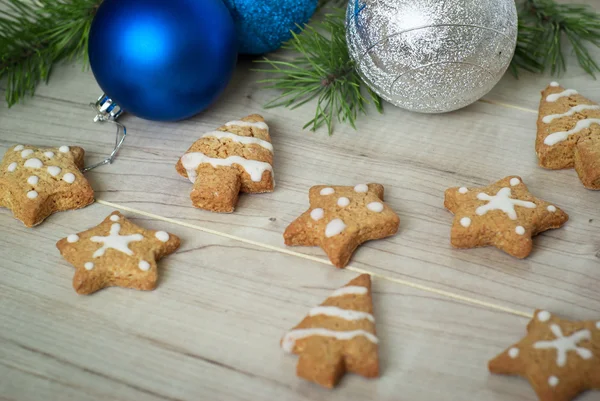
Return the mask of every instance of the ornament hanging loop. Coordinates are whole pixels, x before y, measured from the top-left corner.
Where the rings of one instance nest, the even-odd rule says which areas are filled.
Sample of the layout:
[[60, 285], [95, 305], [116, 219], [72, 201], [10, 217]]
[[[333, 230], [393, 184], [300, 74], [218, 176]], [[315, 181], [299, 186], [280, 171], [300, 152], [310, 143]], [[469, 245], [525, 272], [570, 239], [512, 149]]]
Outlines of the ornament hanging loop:
[[115, 145], [112, 151], [108, 157], [102, 161], [93, 165], [85, 167], [82, 171], [85, 173], [95, 168], [108, 164], [112, 164], [127, 135], [127, 131], [125, 126], [116, 120], [123, 113], [123, 109], [106, 95], [102, 94], [95, 103], [89, 103], [96, 113], [94, 118], [94, 122], [108, 122], [116, 125], [116, 134]]

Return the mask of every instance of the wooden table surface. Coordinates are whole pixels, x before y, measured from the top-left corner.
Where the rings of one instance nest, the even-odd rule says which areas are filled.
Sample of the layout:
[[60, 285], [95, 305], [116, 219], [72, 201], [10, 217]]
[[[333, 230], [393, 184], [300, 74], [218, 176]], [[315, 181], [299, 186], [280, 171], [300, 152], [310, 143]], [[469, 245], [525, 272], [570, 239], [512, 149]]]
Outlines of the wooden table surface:
[[[552, 78], [524, 73], [519, 81], [508, 74], [485, 99], [457, 112], [441, 115], [426, 115], [407, 112], [386, 104], [384, 115], [373, 113], [360, 120], [357, 131], [339, 124], [334, 135], [301, 131], [313, 110], [310, 106], [297, 110], [262, 110], [262, 105], [276, 93], [260, 89], [251, 61], [241, 61], [226, 93], [209, 110], [180, 123], [148, 122], [126, 114], [121, 119], [131, 132], [115, 164], [88, 172], [98, 202], [84, 209], [56, 214], [34, 229], [26, 229], [5, 209], [0, 210], [0, 400], [33, 400], [469, 400], [492, 401], [537, 400], [525, 379], [489, 375], [486, 362], [522, 336], [533, 309], [542, 308], [571, 319], [597, 319], [600, 315], [600, 193], [583, 189], [574, 170], [552, 171], [537, 167], [534, 143], [539, 93]], [[381, 377], [375, 381], [348, 374], [334, 391], [325, 390], [295, 377], [297, 357], [285, 354], [279, 347], [279, 338], [333, 291], [363, 271], [373, 274], [374, 307], [380, 341]], [[262, 113], [270, 125], [275, 151], [276, 190], [270, 194], [242, 196], [235, 214], [214, 214], [193, 208], [189, 200], [190, 184], [173, 169], [178, 157], [204, 132], [251, 113]], [[509, 175], [520, 175], [533, 194], [565, 209], [571, 218], [564, 228], [547, 232], [534, 239], [534, 250], [528, 259], [518, 260], [493, 248], [454, 250], [448, 241], [452, 216], [443, 206], [444, 189], [453, 186], [482, 186]], [[111, 287], [89, 296], [78, 296], [70, 286], [74, 269], [58, 254], [56, 240], [95, 225], [116, 208], [144, 227], [169, 231], [182, 237], [182, 248], [159, 264], [159, 287], [150, 293]], [[345, 271], [332, 268], [319, 248], [285, 248], [282, 236], [285, 227], [308, 207], [308, 189], [315, 184], [349, 185], [375, 181], [385, 186], [386, 200], [402, 218], [397, 236], [362, 245]], [[86, 148], [88, 165], [103, 159], [114, 142], [112, 125], [94, 124], [89, 104], [101, 93], [91, 73], [74, 64], [57, 67], [48, 86], [41, 86], [34, 97], [10, 109], [0, 102], [0, 152], [18, 143], [48, 146], [77, 145]], [[600, 101], [600, 83], [587, 76], [572, 62], [560, 83]], [[600, 400], [600, 392], [588, 392], [578, 400]], [[600, 1], [587, 1], [600, 9]]]

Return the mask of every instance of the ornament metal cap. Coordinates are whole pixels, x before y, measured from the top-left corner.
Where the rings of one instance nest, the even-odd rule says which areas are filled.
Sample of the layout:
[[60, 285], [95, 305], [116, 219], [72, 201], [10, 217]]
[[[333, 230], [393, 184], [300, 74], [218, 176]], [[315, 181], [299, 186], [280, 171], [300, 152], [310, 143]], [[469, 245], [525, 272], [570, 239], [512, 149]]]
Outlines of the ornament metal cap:
[[108, 122], [116, 125], [116, 137], [114, 149], [107, 158], [96, 164], [84, 168], [82, 172], [86, 172], [98, 167], [108, 164], [112, 164], [127, 135], [126, 127], [118, 121], [116, 121], [124, 111], [118, 104], [105, 94], [104, 94], [99, 97], [95, 103], [89, 103], [96, 113], [94, 118], [94, 122]]

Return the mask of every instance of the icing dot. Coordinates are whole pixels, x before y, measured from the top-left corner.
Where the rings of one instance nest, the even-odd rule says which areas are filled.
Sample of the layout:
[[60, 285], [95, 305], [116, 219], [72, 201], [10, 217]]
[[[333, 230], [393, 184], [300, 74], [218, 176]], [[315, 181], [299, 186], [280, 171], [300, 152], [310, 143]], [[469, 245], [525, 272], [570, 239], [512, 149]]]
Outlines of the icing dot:
[[379, 213], [380, 212], [382, 212], [384, 208], [383, 204], [379, 202], [372, 202], [368, 204], [367, 205], [368, 210]]
[[341, 233], [346, 227], [345, 223], [340, 219], [334, 219], [327, 224], [325, 232], [326, 237], [329, 238], [337, 235]]
[[14, 151], [20, 151], [24, 149], [24, 146], [22, 145], [18, 145], [14, 147]]
[[90, 269], [91, 271], [94, 267], [94, 263], [90, 262], [87, 262], [84, 264], [84, 268], [89, 271]]
[[110, 220], [114, 222], [119, 221], [119, 219], [120, 219], [118, 215], [112, 215], [110, 218]]
[[76, 234], [69, 234], [67, 238], [67, 242], [72, 243], [74, 243], [78, 241], [79, 240], [79, 236]]
[[519, 235], [524, 235], [525, 233], [525, 228], [522, 226], [518, 226], [515, 228], [515, 232]]
[[461, 217], [460, 223], [463, 227], [467, 228], [469, 227], [471, 223], [471, 219], [468, 217], [463, 217], [462, 219]]
[[555, 376], [550, 376], [548, 380], [548, 384], [552, 387], [556, 387], [559, 383], [559, 379]]
[[39, 168], [43, 167], [43, 165], [42, 161], [36, 158], [30, 158], [32, 159], [28, 159], [24, 164], [25, 167], [34, 168]]
[[21, 152], [21, 156], [22, 158], [26, 158], [35, 152], [31, 149], [26, 149]]
[[148, 271], [150, 268], [150, 264], [146, 261], [143, 260], [139, 262], [138, 266], [141, 270], [146, 271]]
[[38, 197], [38, 193], [34, 190], [27, 192], [27, 197], [30, 199], [34, 199]]
[[552, 87], [557, 87], [561, 85], [557, 82], [554, 81], [550, 83], [551, 88]]
[[317, 221], [324, 217], [324, 210], [321, 208], [316, 208], [311, 211], [310, 215], [313, 220]]
[[460, 187], [458, 191], [458, 192], [462, 194], [466, 194], [468, 191], [469, 190], [465, 187]]
[[537, 316], [539, 321], [544, 322], [548, 321], [549, 320], [551, 316], [549, 312], [545, 311], [540, 311]]
[[600, 322], [599, 320], [596, 324], [596, 328], [600, 330]]
[[321, 195], [325, 196], [326, 195], [330, 195], [334, 193], [336, 191], [332, 188], [329, 187], [321, 189], [320, 194]]
[[155, 233], [155, 237], [159, 240], [163, 242], [167, 242], [168, 241], [170, 237], [168, 233], [164, 231], [159, 231]]
[[61, 172], [61, 168], [56, 166], [49, 166], [47, 169], [48, 173], [53, 176], [56, 177]]
[[54, 153], [50, 151], [46, 151], [45, 153], [44, 151], [44, 155], [48, 158], [52, 158], [54, 155]]
[[30, 176], [27, 180], [28, 184], [32, 185], [36, 185], [39, 181], [39, 177], [38, 177], [34, 175], [32, 176]]
[[70, 150], [71, 149], [67, 146], [61, 146], [59, 149], [60, 152], [63, 153], [68, 153]]
[[360, 193], [364, 193], [368, 192], [368, 186], [365, 184], [359, 184], [354, 187], [354, 191]]
[[63, 177], [62, 179], [66, 182], [70, 184], [74, 182], [75, 180], [75, 175], [71, 173], [66, 173]]
[[517, 358], [519, 354], [519, 349], [514, 347], [512, 348], [510, 348], [508, 352], [509, 356], [513, 359]]
[[7, 169], [9, 173], [10, 172], [14, 172], [15, 171], [17, 167], [17, 163], [15, 162], [14, 162], [10, 164]]
[[548, 211], [551, 212], [556, 212], [557, 210], [557, 208], [555, 206], [551, 205], [550, 204], [547, 208]]
[[337, 205], [341, 207], [345, 207], [349, 205], [350, 204], [350, 200], [346, 197], [340, 197], [337, 202]]
[[518, 178], [514, 177], [516, 178], [511, 178], [510, 181], [510, 185], [512, 186], [516, 186], [520, 184], [521, 182]]

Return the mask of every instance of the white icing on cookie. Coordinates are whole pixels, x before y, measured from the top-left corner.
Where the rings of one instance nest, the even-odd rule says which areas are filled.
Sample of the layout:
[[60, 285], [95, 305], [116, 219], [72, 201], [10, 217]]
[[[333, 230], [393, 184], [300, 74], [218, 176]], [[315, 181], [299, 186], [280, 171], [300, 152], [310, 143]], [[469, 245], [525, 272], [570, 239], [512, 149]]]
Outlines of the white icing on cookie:
[[61, 170], [61, 168], [56, 166], [49, 166], [47, 169], [48, 173], [53, 176], [55, 177], [60, 174]]
[[120, 217], [117, 215], [111, 215], [110, 218], [111, 221], [116, 222], [120, 220]]
[[90, 262], [87, 262], [84, 264], [84, 268], [89, 271], [90, 269], [91, 271], [94, 267], [94, 263]]
[[16, 145], [13, 150], [16, 151], [20, 151], [24, 149], [24, 146], [22, 145]]
[[64, 145], [60, 147], [59, 150], [62, 153], [67, 153], [71, 150], [70, 149], [68, 146], [64, 146]]
[[313, 336], [333, 337], [339, 340], [350, 340], [358, 336], [362, 336], [366, 338], [370, 341], [376, 344], [378, 343], [378, 338], [371, 333], [364, 330], [342, 331], [337, 331], [321, 328], [310, 328], [308, 329], [301, 329], [293, 330], [287, 333], [282, 340], [282, 347], [286, 352], [290, 353], [293, 351], [296, 341], [302, 339]]
[[490, 201], [486, 205], [478, 207], [476, 210], [476, 214], [480, 216], [484, 215], [491, 210], [500, 210], [507, 214], [510, 219], [515, 220], [517, 219], [517, 214], [515, 210], [515, 206], [519, 206], [533, 209], [536, 208], [536, 204], [532, 202], [515, 199], [511, 199], [511, 190], [508, 186], [499, 190], [497, 194], [494, 197], [484, 193], [479, 193], [476, 197], [480, 200]]
[[462, 194], [466, 194], [468, 192], [468, 188], [464, 187], [460, 187], [458, 190], [458, 192]]
[[7, 168], [7, 171], [10, 172], [14, 172], [16, 170], [17, 166], [18, 166], [16, 162], [12, 162], [12, 164], [11, 162]]
[[129, 248], [129, 243], [143, 240], [143, 235], [139, 234], [135, 234], [124, 236], [118, 235], [122, 225], [118, 223], [113, 223], [110, 229], [110, 232], [108, 236], [94, 236], [90, 238], [90, 241], [97, 243], [103, 243], [102, 247], [95, 251], [92, 257], [96, 258], [104, 255], [107, 249], [113, 249], [126, 254], [130, 256], [134, 254]]
[[197, 177], [196, 169], [202, 164], [206, 163], [210, 164], [214, 167], [223, 166], [231, 166], [234, 164], [240, 165], [250, 176], [252, 181], [259, 182], [262, 180], [262, 176], [265, 171], [269, 171], [273, 174], [272, 166], [268, 163], [254, 160], [245, 159], [239, 156], [233, 156], [223, 159], [209, 157], [199, 152], [192, 152], [184, 155], [181, 159], [183, 165], [187, 172], [188, 177], [193, 184]]
[[30, 199], [34, 199], [38, 197], [38, 192], [34, 191], [36, 190], [32, 190], [27, 192], [27, 197]]
[[548, 211], [551, 212], [556, 212], [557, 210], [557, 208], [555, 206], [551, 205], [550, 204], [547, 208]]
[[471, 224], [472, 220], [468, 217], [464, 217], [460, 219], [460, 223], [463, 227], [468, 228]]
[[213, 131], [202, 135], [202, 138], [213, 137], [219, 139], [226, 138], [238, 143], [245, 144], [255, 144], [260, 146], [272, 152], [273, 152], [273, 145], [267, 141], [263, 140], [259, 138], [243, 136], [228, 132], [217, 131]]
[[550, 329], [557, 339], [550, 341], [541, 341], [534, 343], [533, 347], [536, 349], [556, 349], [557, 357], [556, 363], [560, 367], [565, 367], [567, 360], [567, 353], [570, 351], [574, 351], [582, 358], [586, 360], [593, 358], [593, 353], [589, 349], [577, 346], [577, 344], [582, 341], [591, 339], [591, 332], [588, 330], [581, 330], [569, 336], [564, 336], [559, 325], [555, 324], [551, 324]]
[[547, 136], [544, 140], [544, 144], [551, 146], [563, 141], [567, 140], [569, 136], [578, 132], [584, 129], [590, 128], [592, 124], [600, 124], [600, 118], [591, 118], [587, 119], [579, 120], [574, 128], [568, 131], [555, 132]]
[[71, 234], [67, 236], [67, 242], [70, 243], [74, 243], [78, 241], [79, 241], [79, 236], [76, 234]]
[[35, 152], [31, 149], [26, 149], [21, 152], [21, 156], [22, 158], [26, 158]]
[[542, 121], [547, 124], [552, 122], [553, 120], [565, 117], [568, 117], [586, 110], [596, 110], [600, 109], [600, 105], [595, 105], [581, 104], [583, 105], [578, 105], [571, 107], [566, 113], [556, 114], [550, 115], [543, 117]]
[[518, 178], [514, 177], [510, 179], [510, 185], [512, 186], [516, 186], [520, 184], [521, 182]]
[[362, 286], [347, 286], [338, 289], [333, 292], [330, 296], [331, 297], [337, 297], [347, 295], [362, 295], [367, 294], [368, 290], [366, 287]]
[[235, 120], [237, 121], [232, 121], [225, 123], [225, 126], [229, 127], [233, 126], [248, 127], [255, 127], [257, 128], [266, 130], [268, 133], [269, 129], [268, 125], [264, 122], [251, 122], [243, 121]]
[[522, 226], [517, 226], [515, 229], [516, 234], [520, 235], [524, 235], [525, 233], [525, 228]]
[[384, 205], [380, 202], [372, 202], [368, 204], [367, 205], [367, 209], [373, 212], [379, 213], [383, 211], [384, 209]]
[[44, 155], [48, 158], [53, 158], [54, 156], [54, 152], [48, 151], [44, 152]]
[[554, 94], [548, 95], [546, 99], [547, 102], [554, 102], [563, 97], [567, 97], [569, 96], [578, 94], [577, 90], [569, 89], [562, 92]]
[[549, 312], [545, 311], [540, 311], [537, 316], [537, 317], [540, 322], [544, 322], [548, 321], [551, 317], [551, 315]]
[[555, 376], [550, 376], [548, 380], [548, 384], [552, 387], [556, 387], [559, 383], [559, 379]]
[[345, 207], [349, 205], [350, 203], [350, 202], [349, 198], [345, 197], [340, 197], [337, 201], [337, 205], [340, 207]]
[[150, 269], [150, 265], [147, 261], [141, 260], [138, 265], [139, 268], [143, 271], [148, 271]]
[[359, 184], [354, 187], [354, 191], [358, 193], [364, 193], [368, 192], [368, 186], [365, 184]]
[[596, 328], [600, 330], [600, 322], [599, 320], [596, 324]]
[[62, 178], [64, 181], [70, 184], [74, 182], [75, 180], [75, 175], [71, 173], [66, 173]]
[[353, 321], [366, 319], [372, 322], [376, 322], [372, 314], [364, 312], [352, 310], [348, 310], [333, 306], [318, 306], [313, 308], [309, 312], [308, 316], [313, 316], [322, 315], [340, 318], [346, 320]]
[[313, 220], [317, 221], [323, 218], [324, 216], [324, 210], [321, 208], [316, 208], [311, 211], [310, 215]]
[[339, 218], [331, 221], [327, 224], [325, 232], [325, 236], [328, 238], [335, 236], [341, 233], [346, 227], [345, 223], [340, 219]]
[[36, 158], [32, 158], [25, 161], [27, 162], [24, 163], [24, 167], [33, 168], [42, 168], [43, 166], [43, 165], [42, 161]]
[[32, 175], [27, 180], [28, 184], [33, 185], [37, 185], [39, 181], [39, 177]]
[[561, 85], [557, 82], [554, 81], [550, 83], [551, 88], [552, 87], [557, 87]]
[[170, 238], [169, 234], [167, 232], [163, 231], [157, 231], [155, 234], [155, 236], [159, 241], [164, 242], [168, 242]]
[[508, 354], [510, 357], [510, 358], [514, 359], [518, 357], [519, 353], [520, 352], [518, 348], [514, 347], [513, 347], [509, 349]]
[[335, 191], [333, 188], [328, 187], [326, 188], [321, 189], [320, 194], [320, 195], [325, 196], [330, 195], [336, 192]]

